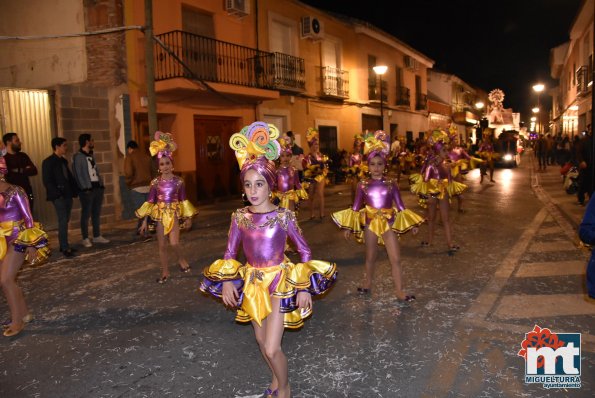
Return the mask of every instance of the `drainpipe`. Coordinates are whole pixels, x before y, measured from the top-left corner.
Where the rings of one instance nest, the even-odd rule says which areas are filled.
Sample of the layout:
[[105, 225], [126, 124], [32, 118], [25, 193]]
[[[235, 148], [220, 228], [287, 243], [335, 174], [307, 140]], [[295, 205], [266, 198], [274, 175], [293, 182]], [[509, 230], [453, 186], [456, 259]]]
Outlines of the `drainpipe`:
[[156, 101], [154, 73], [153, 31], [153, 19], [152, 0], [145, 0], [145, 28], [144, 32], [145, 36], [145, 55], [146, 77], [148, 108], [148, 121], [149, 135], [152, 137], [154, 133], [158, 130], [157, 122]]

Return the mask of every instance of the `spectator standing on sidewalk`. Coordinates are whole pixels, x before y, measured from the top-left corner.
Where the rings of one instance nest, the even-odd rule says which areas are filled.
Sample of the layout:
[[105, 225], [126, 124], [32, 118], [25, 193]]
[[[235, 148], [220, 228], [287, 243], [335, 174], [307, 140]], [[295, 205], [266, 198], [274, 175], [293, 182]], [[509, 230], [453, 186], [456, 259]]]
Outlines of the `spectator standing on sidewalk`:
[[547, 141], [541, 133], [535, 143], [535, 152], [537, 159], [538, 157], [538, 162], [539, 166], [538, 171], [545, 171], [547, 164]]
[[73, 257], [74, 253], [68, 242], [68, 226], [74, 197], [76, 197], [78, 192], [74, 178], [69, 168], [68, 163], [65, 157], [68, 147], [66, 139], [59, 137], [52, 138], [51, 145], [54, 153], [47, 158], [42, 163], [42, 178], [47, 194], [47, 200], [52, 202], [56, 211], [58, 222], [58, 234], [60, 251], [67, 257]]
[[37, 168], [33, 163], [27, 154], [21, 151], [22, 145], [20, 140], [17, 134], [13, 132], [8, 132], [3, 137], [3, 142], [7, 152], [4, 156], [8, 170], [6, 177], [8, 183], [22, 187], [25, 191], [28, 198], [31, 211], [33, 211], [33, 202], [34, 204], [33, 190], [29, 178], [38, 174]]
[[[124, 164], [124, 169], [125, 179], [127, 186], [130, 190], [132, 205], [135, 210], [141, 207], [143, 203], [147, 201], [153, 174], [152, 160], [149, 154], [139, 149], [138, 143], [133, 140], [128, 142], [126, 147], [127, 153]], [[140, 234], [139, 230], [144, 219], [139, 219], [136, 228], [137, 234]], [[143, 238], [149, 237], [145, 231]]]
[[84, 247], [91, 247], [92, 243], [88, 235], [88, 225], [89, 217], [91, 217], [93, 230], [93, 242], [98, 243], [109, 243], [109, 240], [103, 237], [100, 232], [100, 217], [104, 194], [104, 186], [93, 154], [94, 142], [90, 134], [84, 133], [79, 136], [79, 152], [75, 153], [73, 157], [73, 175], [80, 191], [79, 197], [81, 206], [81, 219], [80, 223], [82, 238], [82, 243]]
[[591, 256], [587, 266], [586, 274], [587, 290], [589, 297], [595, 299], [595, 200], [590, 199], [581, 223], [579, 226], [579, 236], [582, 242], [592, 246]]
[[577, 193], [578, 204], [583, 205], [585, 204], [585, 196], [591, 197], [593, 189], [593, 164], [592, 160], [593, 158], [592, 153], [593, 149], [592, 147], [593, 143], [592, 139], [591, 124], [586, 128], [588, 128], [580, 142], [578, 154], [578, 170], [579, 168], [578, 181], [579, 187]]

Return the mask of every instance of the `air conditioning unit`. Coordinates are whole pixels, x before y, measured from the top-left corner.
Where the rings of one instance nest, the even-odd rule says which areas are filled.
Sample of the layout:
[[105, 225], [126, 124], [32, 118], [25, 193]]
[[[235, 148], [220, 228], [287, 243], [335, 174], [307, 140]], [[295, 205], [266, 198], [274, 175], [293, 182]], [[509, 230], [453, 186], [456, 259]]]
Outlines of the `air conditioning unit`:
[[250, 7], [249, 0], [225, 0], [225, 8], [228, 13], [232, 15], [243, 16], [250, 14]]
[[322, 39], [324, 34], [323, 31], [323, 26], [321, 21], [316, 17], [310, 16], [306, 16], [301, 18], [301, 37], [304, 38], [314, 39], [314, 40], [318, 39]]
[[416, 61], [413, 57], [406, 55], [404, 57], [404, 63], [406, 68], [416, 70], [417, 68], [417, 59]]

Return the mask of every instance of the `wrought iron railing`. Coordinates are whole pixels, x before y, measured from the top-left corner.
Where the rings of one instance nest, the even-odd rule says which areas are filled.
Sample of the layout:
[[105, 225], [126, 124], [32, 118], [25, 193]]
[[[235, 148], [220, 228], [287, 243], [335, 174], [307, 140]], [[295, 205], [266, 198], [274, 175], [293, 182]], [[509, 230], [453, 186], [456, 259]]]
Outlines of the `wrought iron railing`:
[[416, 96], [416, 110], [426, 110], [427, 108], [427, 95], [418, 93]]
[[301, 91], [305, 89], [305, 64], [303, 59], [284, 54], [267, 52], [181, 31], [173, 31], [155, 36], [164, 46], [159, 43], [155, 43], [155, 77], [156, 81], [182, 77], [191, 79], [253, 87], [258, 88]]
[[405, 106], [409, 107], [410, 105], [410, 90], [408, 87], [402, 86], [398, 86], [397, 89], [396, 105], [399, 106]]
[[584, 95], [588, 94], [589, 90], [589, 84], [591, 81], [591, 73], [587, 65], [583, 65], [576, 71], [577, 85], [577, 95]]
[[348, 71], [343, 70], [333, 67], [322, 67], [322, 93], [327, 96], [346, 98], [349, 98], [349, 75]]
[[379, 101], [381, 92], [382, 92], [382, 101], [385, 102], [387, 101], [388, 87], [388, 83], [385, 79], [381, 81], [382, 87], [382, 91], [378, 82], [379, 79], [374, 78], [370, 79], [369, 77], [368, 82], [368, 96], [369, 100]]

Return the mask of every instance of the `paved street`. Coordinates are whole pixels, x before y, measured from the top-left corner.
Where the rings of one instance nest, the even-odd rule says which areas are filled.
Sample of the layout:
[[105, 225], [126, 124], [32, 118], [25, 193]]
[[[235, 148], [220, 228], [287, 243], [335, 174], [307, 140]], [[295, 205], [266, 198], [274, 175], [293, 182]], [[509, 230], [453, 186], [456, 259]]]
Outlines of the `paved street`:
[[[588, 253], [579, 246], [575, 230], [584, 209], [562, 190], [558, 166], [543, 173], [533, 172], [528, 154], [517, 169], [496, 169], [496, 183], [479, 183], [478, 169], [467, 175], [466, 213], [451, 212], [456, 240], [462, 250], [449, 258], [440, 225], [433, 247], [421, 247], [420, 240], [426, 240], [427, 226], [422, 227], [418, 236], [408, 234], [400, 238], [405, 287], [419, 299], [411, 304], [400, 304], [391, 296], [392, 284], [386, 253], [380, 252], [375, 286], [370, 297], [359, 296], [356, 289], [363, 270], [364, 247], [346, 241], [328, 217], [323, 221], [307, 221], [307, 208], [300, 213], [301, 226], [315, 258], [336, 261], [339, 271], [338, 283], [327, 296], [314, 302], [314, 315], [299, 332], [286, 332], [283, 345], [289, 360], [290, 380], [294, 397], [559, 397], [592, 397], [595, 386], [595, 302], [585, 300], [584, 271]], [[269, 382], [269, 375], [255, 343], [252, 327], [234, 323], [234, 313], [197, 291], [201, 268], [223, 255], [231, 210], [242, 205], [239, 201], [201, 207], [193, 229], [182, 234], [182, 246], [193, 267], [192, 274], [183, 274], [172, 268], [172, 278], [165, 286], [154, 283], [159, 274], [156, 242], [133, 242], [133, 222], [121, 223], [104, 234], [113, 241], [106, 247], [79, 250], [80, 256], [68, 261], [55, 254], [51, 263], [21, 271], [20, 281], [35, 319], [19, 337], [0, 341], [0, 397], [260, 397]], [[524, 384], [525, 361], [517, 355], [524, 337], [536, 325], [549, 328], [554, 332], [582, 333], [582, 389], [576, 390], [545, 389], [541, 384]], [[343, 185], [328, 188], [327, 214], [350, 205], [349, 186]], [[403, 179], [402, 195], [409, 208], [422, 212]], [[0, 301], [0, 317], [9, 318], [4, 297]]]

